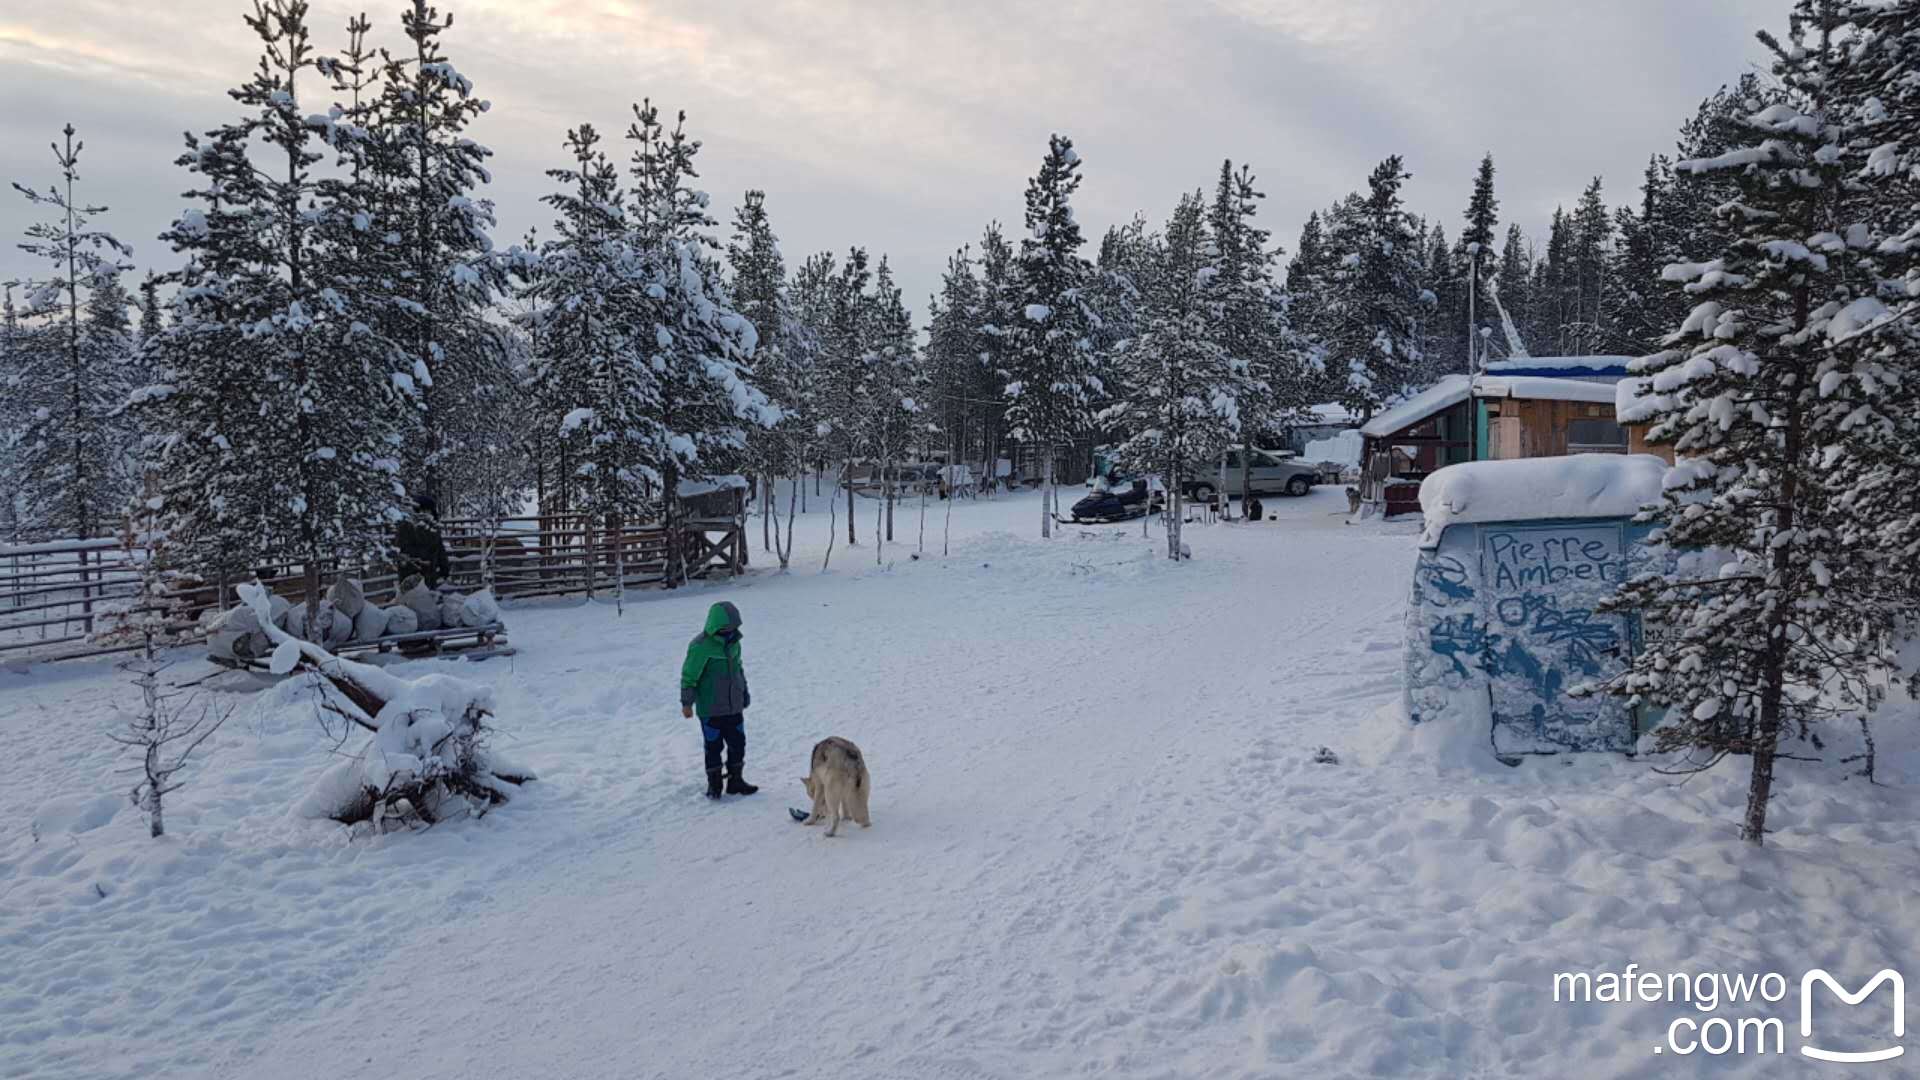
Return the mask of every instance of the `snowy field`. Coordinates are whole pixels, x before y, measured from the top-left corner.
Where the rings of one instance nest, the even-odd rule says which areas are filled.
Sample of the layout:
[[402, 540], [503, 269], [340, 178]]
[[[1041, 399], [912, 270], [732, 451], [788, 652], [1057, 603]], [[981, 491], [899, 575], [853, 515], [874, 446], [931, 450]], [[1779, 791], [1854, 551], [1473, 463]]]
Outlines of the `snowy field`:
[[[1682, 782], [1617, 756], [1535, 760], [1509, 770], [1433, 731], [1409, 736], [1400, 722], [1403, 617], [1416, 548], [1411, 526], [1344, 525], [1342, 492], [1269, 502], [1279, 521], [1190, 528], [1193, 562], [1169, 565], [1132, 524], [1037, 540], [1033, 495], [957, 506], [952, 556], [939, 557], [942, 506], [928, 514], [929, 558], [913, 562], [911, 507], [884, 568], [874, 566], [870, 503], [863, 503], [862, 542], [819, 573], [827, 516], [803, 519], [796, 572], [642, 597], [624, 612], [574, 601], [508, 610], [515, 658], [401, 665], [400, 673], [453, 669], [497, 687], [501, 748], [542, 778], [497, 813], [416, 833], [361, 837], [290, 813], [333, 752], [310, 707], [238, 674], [211, 681], [209, 698], [238, 710], [169, 805], [169, 838], [150, 842], [104, 730], [133, 690], [107, 662], [71, 663], [0, 675], [0, 1076], [27, 1078], [917, 1077], [1562, 1077], [1827, 1075], [1794, 1053], [1792, 1002], [1748, 1011], [1787, 1019], [1786, 1057], [1654, 1056], [1653, 1046], [1686, 1005], [1555, 1003], [1555, 971], [1798, 972], [1820, 964], [1857, 977], [1891, 965], [1920, 976], [1916, 764], [1884, 722], [1881, 788], [1841, 778], [1839, 767], [1785, 762], [1765, 850], [1737, 841], [1744, 764]], [[740, 605], [755, 703], [747, 721], [750, 798], [706, 802], [697, 727], [677, 712], [675, 673], [708, 604], [723, 597]], [[854, 739], [872, 764], [874, 826], [832, 839], [788, 821], [812, 742], [831, 733]], [[1885, 1042], [1885, 1013], [1833, 1008], [1821, 1028], [1842, 1046]], [[204, 675], [205, 662], [183, 656], [174, 679]], [[1920, 1075], [1907, 1061], [1858, 1075]]]

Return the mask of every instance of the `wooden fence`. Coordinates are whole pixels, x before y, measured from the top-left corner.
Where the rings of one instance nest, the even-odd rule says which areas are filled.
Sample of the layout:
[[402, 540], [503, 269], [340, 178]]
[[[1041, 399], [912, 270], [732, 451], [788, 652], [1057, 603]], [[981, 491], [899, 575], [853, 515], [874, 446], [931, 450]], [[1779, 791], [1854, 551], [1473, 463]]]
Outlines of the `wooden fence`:
[[[490, 522], [468, 519], [445, 520], [442, 531], [451, 563], [450, 586], [464, 592], [491, 586], [502, 599], [586, 593], [592, 595], [611, 590], [617, 583], [630, 587], [658, 584], [665, 580], [668, 555], [667, 530], [661, 525], [611, 525], [576, 513], [535, 517], [512, 517]], [[681, 556], [690, 578], [743, 574], [748, 565], [747, 546], [739, 517], [692, 519], [682, 523]]]
[[[142, 597], [142, 575], [150, 552], [108, 539], [0, 546], [0, 657], [23, 655], [34, 660], [95, 656], [136, 649], [128, 615], [162, 613], [171, 639], [197, 640], [207, 612], [233, 606], [238, 582], [186, 582], [174, 577], [158, 599]], [[441, 523], [452, 571], [445, 584], [463, 593], [491, 586], [500, 599], [606, 593], [621, 576], [629, 589], [663, 583], [668, 553], [665, 528], [658, 525], [607, 526], [575, 513], [484, 522], [462, 518]], [[747, 570], [747, 546], [740, 516], [694, 518], [682, 524], [681, 552], [689, 577], [732, 576]], [[321, 567], [322, 580], [330, 583], [342, 574], [360, 579], [368, 600], [385, 605], [397, 600], [399, 579], [392, 568], [328, 562]], [[281, 561], [257, 567], [253, 579], [297, 602], [304, 588], [304, 566], [297, 561]]]

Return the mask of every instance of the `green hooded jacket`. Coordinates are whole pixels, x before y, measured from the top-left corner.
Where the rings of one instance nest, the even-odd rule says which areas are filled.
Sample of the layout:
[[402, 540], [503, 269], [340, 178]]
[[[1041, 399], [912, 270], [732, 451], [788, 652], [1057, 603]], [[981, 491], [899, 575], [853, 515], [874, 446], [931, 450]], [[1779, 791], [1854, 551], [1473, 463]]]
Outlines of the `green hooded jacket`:
[[750, 705], [750, 695], [741, 658], [740, 632], [741, 616], [734, 604], [722, 601], [711, 605], [703, 632], [690, 642], [681, 674], [681, 705], [694, 707], [699, 718], [740, 714]]

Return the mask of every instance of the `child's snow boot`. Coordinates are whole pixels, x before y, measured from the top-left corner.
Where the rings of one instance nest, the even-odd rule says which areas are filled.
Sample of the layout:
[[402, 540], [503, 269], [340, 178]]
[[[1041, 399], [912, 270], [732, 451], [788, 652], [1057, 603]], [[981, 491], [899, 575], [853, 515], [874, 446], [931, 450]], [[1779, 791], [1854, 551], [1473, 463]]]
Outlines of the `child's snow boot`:
[[722, 796], [722, 772], [716, 769], [707, 771], [708, 783], [706, 797], [711, 800], [719, 800]]
[[744, 781], [739, 767], [736, 766], [729, 771], [726, 788], [727, 794], [740, 795], [751, 795], [757, 793], [759, 788]]

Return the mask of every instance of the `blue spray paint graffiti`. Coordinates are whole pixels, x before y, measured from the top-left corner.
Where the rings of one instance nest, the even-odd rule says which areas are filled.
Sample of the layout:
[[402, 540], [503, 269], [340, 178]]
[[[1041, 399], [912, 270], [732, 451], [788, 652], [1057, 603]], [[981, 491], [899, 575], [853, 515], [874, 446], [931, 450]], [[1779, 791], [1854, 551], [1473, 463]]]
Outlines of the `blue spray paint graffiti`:
[[1495, 750], [1515, 753], [1575, 749], [1630, 750], [1635, 734], [1631, 713], [1619, 699], [1606, 696], [1569, 697], [1574, 686], [1606, 679], [1627, 663], [1631, 639], [1627, 619], [1595, 610], [1624, 580], [1648, 567], [1651, 555], [1644, 546], [1647, 530], [1621, 519], [1450, 526], [1434, 550], [1423, 551], [1414, 576], [1408, 661], [1410, 710], [1418, 721], [1423, 703], [1438, 700], [1420, 692], [1423, 684], [1461, 688], [1484, 687], [1491, 704]]

